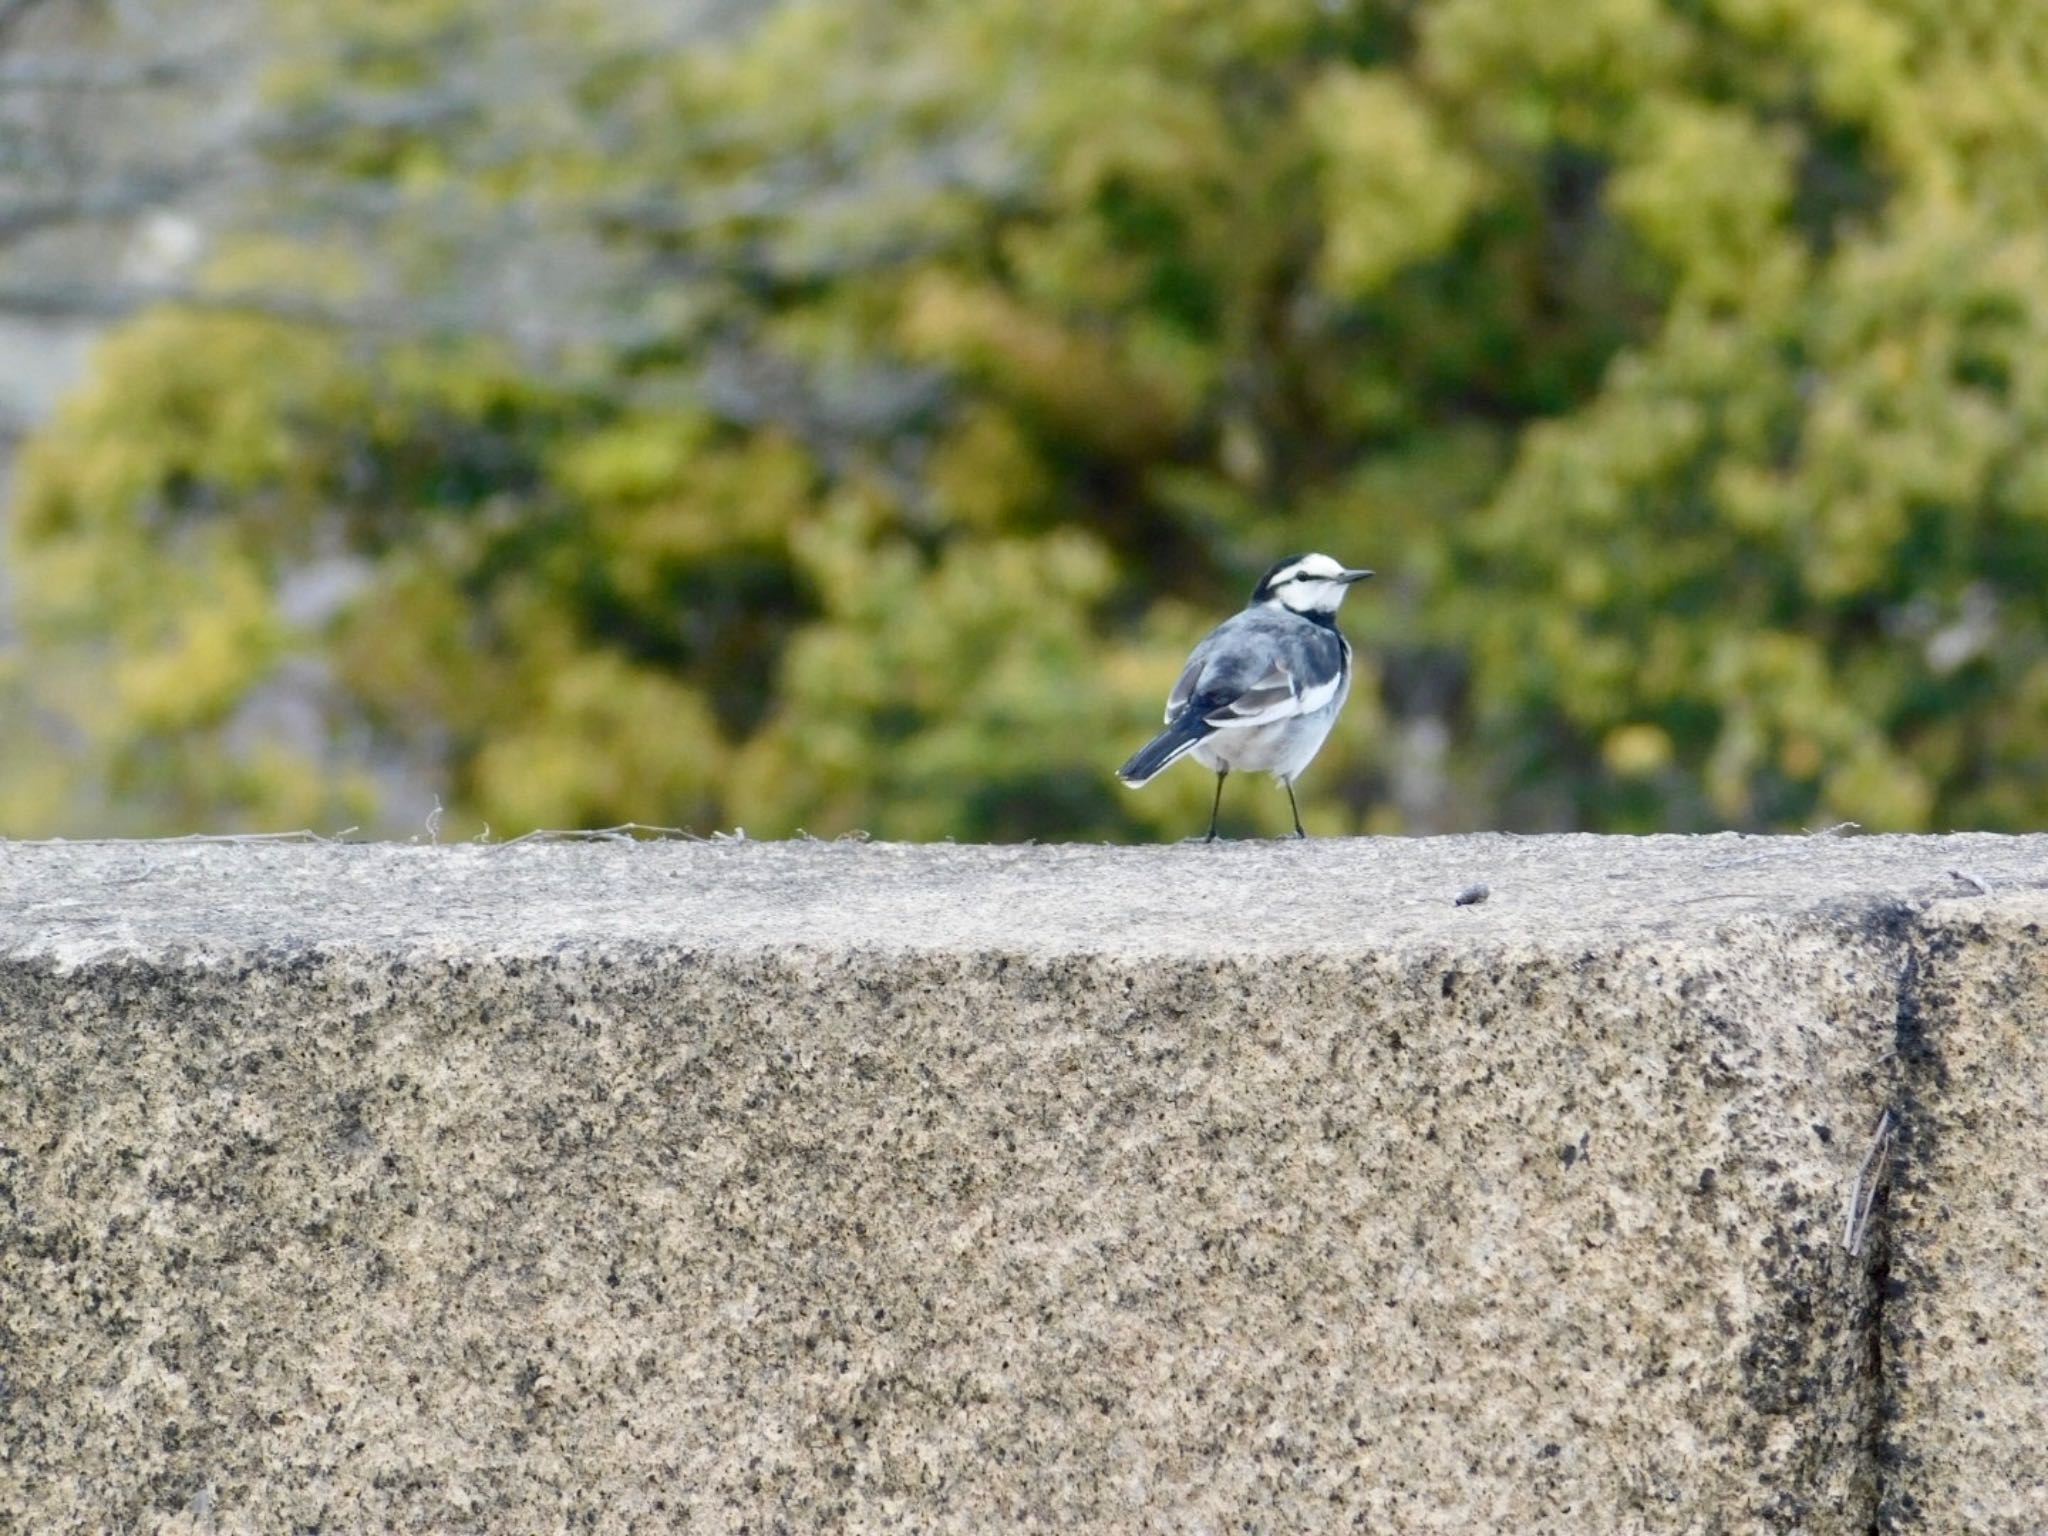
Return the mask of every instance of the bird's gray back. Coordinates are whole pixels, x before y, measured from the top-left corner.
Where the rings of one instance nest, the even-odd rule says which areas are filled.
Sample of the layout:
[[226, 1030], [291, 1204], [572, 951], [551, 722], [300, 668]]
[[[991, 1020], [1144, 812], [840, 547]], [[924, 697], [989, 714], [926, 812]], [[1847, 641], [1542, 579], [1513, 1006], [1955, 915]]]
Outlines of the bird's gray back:
[[1189, 696], [1198, 700], [1231, 699], [1259, 683], [1277, 662], [1300, 682], [1341, 674], [1347, 664], [1344, 642], [1334, 628], [1317, 623], [1282, 609], [1263, 605], [1241, 611], [1217, 627], [1191, 653], [1184, 677], [1193, 683]]

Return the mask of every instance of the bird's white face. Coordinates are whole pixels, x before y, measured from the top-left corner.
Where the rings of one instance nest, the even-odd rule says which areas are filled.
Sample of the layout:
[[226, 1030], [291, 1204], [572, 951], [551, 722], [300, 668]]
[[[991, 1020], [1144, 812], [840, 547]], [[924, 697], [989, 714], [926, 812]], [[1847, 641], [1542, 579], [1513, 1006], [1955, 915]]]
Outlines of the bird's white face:
[[1308, 554], [1285, 561], [1268, 572], [1255, 593], [1255, 601], [1274, 603], [1300, 614], [1333, 614], [1340, 606], [1351, 585], [1372, 575], [1372, 571], [1348, 569], [1332, 558], [1321, 554]]

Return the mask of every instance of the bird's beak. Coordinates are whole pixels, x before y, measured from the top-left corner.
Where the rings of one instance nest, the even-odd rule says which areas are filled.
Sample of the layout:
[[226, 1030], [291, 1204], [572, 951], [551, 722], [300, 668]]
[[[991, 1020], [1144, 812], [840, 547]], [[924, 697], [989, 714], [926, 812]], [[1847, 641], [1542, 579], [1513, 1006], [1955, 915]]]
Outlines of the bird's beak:
[[1343, 571], [1339, 579], [1347, 585], [1372, 577], [1375, 573], [1369, 569], [1348, 569]]

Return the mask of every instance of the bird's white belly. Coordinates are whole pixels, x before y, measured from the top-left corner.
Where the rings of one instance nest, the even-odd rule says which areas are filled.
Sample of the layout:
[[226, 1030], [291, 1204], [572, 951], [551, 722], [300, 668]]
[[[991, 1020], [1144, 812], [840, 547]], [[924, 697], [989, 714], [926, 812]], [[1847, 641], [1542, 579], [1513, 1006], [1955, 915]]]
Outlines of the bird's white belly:
[[1292, 782], [1314, 757], [1328, 735], [1343, 701], [1341, 697], [1313, 715], [1297, 716], [1271, 724], [1218, 730], [1194, 747], [1192, 755], [1212, 771], [1269, 772], [1283, 782]]

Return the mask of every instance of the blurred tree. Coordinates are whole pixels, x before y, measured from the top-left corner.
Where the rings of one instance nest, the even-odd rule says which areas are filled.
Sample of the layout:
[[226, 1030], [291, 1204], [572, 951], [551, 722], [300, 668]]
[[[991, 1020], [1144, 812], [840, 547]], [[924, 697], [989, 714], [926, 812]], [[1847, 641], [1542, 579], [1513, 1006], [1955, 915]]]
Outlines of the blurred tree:
[[[179, 0], [0, 0], [0, 496], [11, 479], [16, 442], [72, 380], [92, 331], [135, 310], [153, 294], [175, 290], [175, 276], [194, 254], [198, 229], [188, 212], [228, 170], [211, 129], [233, 111], [234, 13], [254, 0], [227, 0], [201, 9]], [[0, 773], [0, 827], [43, 824], [62, 813], [84, 818], [75, 734], [58, 714], [41, 707], [18, 636], [3, 527], [0, 523], [0, 738], [10, 770]], [[161, 26], [173, 9], [177, 25]]]
[[[14, 826], [406, 823], [439, 793], [457, 831], [635, 820], [926, 837], [1156, 836], [1198, 827], [1208, 788], [1194, 772], [1131, 797], [1108, 771], [1150, 724], [1185, 649], [1276, 555], [1315, 546], [1388, 572], [1345, 616], [1370, 661], [1348, 717], [1304, 786], [1317, 830], [1516, 826], [2027, 825], [2048, 809], [2048, 388], [2043, 236], [2048, 14], [2020, 0], [1595, 0], [1563, 28], [1540, 0], [1302, 6], [1257, 0], [1004, 0], [626, 8], [578, 0], [269, 0], [275, 58], [252, 178], [195, 304], [142, 317], [105, 349], [95, 383], [32, 449], [13, 520], [36, 690], [78, 733], [80, 769]], [[1244, 793], [1239, 825], [1283, 829], [1285, 797]]]
[[1513, 471], [1474, 530], [1490, 589], [1456, 627], [1473, 638], [1481, 724], [1550, 821], [1639, 829], [1664, 824], [1790, 825], [1845, 817], [1882, 828], [2032, 827], [2048, 812], [2048, 349], [2048, 181], [2043, 181], [2048, 15], [2036, 6], [1839, 0], [1812, 6], [1727, 0], [1679, 58], [1742, 84], [1742, 100], [1639, 108], [1607, 201], [1658, 264], [1668, 294], [1653, 337], [1617, 360], [1593, 401], [1526, 433]]

